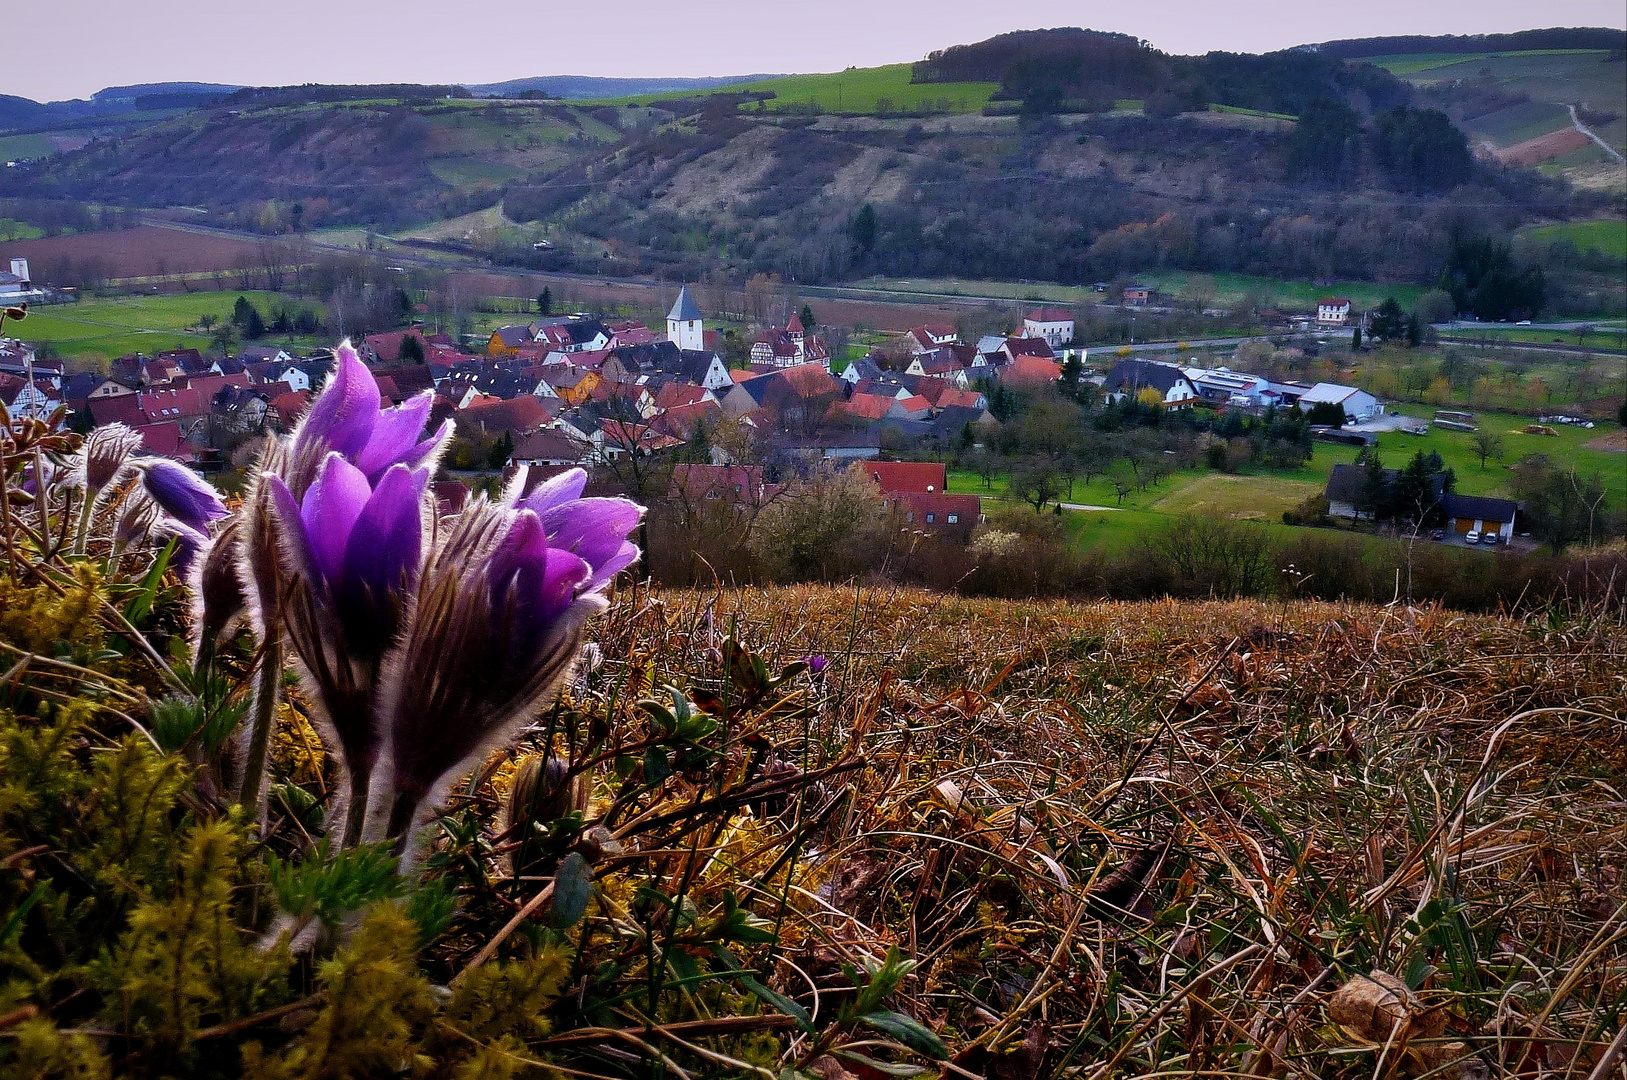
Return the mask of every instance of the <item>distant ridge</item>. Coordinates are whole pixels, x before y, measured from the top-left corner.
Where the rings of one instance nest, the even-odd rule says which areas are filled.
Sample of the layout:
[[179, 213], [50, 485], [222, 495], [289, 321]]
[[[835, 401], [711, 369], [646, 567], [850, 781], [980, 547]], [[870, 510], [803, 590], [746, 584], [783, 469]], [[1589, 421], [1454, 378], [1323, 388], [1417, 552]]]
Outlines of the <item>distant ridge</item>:
[[479, 97], [503, 98], [516, 96], [531, 91], [539, 91], [560, 99], [575, 100], [625, 96], [686, 90], [704, 90], [779, 77], [772, 74], [753, 74], [737, 76], [694, 78], [634, 78], [564, 75], [532, 77], [487, 84], [469, 85], [468, 89]]
[[1497, 34], [1424, 36], [1420, 35], [1342, 39], [1303, 47], [1330, 56], [1347, 59], [1404, 54], [1507, 52], [1546, 49], [1594, 49], [1616, 51], [1627, 49], [1627, 30], [1595, 27], [1578, 28], [1549, 28]]

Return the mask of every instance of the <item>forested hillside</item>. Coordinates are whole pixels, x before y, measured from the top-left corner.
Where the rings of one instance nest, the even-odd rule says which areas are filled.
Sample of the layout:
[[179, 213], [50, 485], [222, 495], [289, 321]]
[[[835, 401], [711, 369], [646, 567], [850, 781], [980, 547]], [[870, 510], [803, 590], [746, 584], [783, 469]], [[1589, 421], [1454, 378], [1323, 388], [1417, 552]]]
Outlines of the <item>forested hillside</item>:
[[311, 87], [249, 91], [12, 171], [0, 178], [0, 196], [132, 207], [201, 207], [208, 222], [272, 233], [354, 227], [419, 237], [533, 268], [688, 277], [765, 272], [814, 283], [879, 274], [1088, 282], [1168, 268], [1292, 277], [1434, 283], [1463, 242], [1510, 238], [1520, 226], [1592, 216], [1619, 205], [1620, 193], [1583, 191], [1471, 144], [1462, 127], [1475, 86], [1414, 86], [1379, 65], [1342, 57], [1353, 45], [1261, 55], [1170, 56], [1124, 35], [1055, 30], [1014, 33], [933, 53], [911, 71], [915, 83], [998, 86], [982, 116], [939, 107], [928, 93], [912, 111], [868, 100], [859, 114], [770, 108], [764, 91], [747, 89], [600, 103], [474, 99], [458, 87]]

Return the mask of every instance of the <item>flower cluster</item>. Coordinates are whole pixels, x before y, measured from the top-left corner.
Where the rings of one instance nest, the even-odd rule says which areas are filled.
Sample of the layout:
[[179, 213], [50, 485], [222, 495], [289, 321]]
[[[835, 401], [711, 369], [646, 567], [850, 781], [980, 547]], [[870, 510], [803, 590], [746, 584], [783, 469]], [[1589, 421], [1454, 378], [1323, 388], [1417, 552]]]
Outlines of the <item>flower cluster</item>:
[[451, 424], [420, 440], [432, 399], [428, 393], [393, 409], [382, 408], [376, 382], [347, 342], [339, 348], [336, 372], [288, 443], [268, 447], [238, 541], [244, 582], [262, 635], [284, 634], [299, 662], [302, 679], [343, 759], [349, 783], [342, 843], [389, 838], [404, 847], [416, 816], [470, 760], [510, 735], [559, 684], [576, 656], [585, 620], [604, 606], [604, 589], [640, 552], [627, 538], [643, 511], [628, 500], [582, 498], [586, 477], [579, 469], [552, 480], [524, 499], [517, 488], [500, 502], [477, 497], [455, 521], [437, 521], [428, 481]]

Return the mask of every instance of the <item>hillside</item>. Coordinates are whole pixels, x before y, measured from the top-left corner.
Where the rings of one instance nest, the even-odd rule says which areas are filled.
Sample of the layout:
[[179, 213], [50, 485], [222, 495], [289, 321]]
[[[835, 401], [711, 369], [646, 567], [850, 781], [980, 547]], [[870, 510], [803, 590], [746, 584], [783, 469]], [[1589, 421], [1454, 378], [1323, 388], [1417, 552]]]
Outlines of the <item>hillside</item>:
[[[1080, 282], [1168, 270], [1330, 280], [1430, 283], [1441, 270], [1455, 232], [1511, 237], [1519, 227], [1603, 215], [1611, 204], [1495, 154], [1477, 124], [1521, 136], [1519, 91], [1427, 79], [1428, 58], [1383, 56], [1377, 64], [1308, 52], [1170, 57], [1124, 36], [1072, 30], [1016, 33], [935, 53], [918, 64], [754, 81], [720, 90], [626, 96], [589, 102], [481, 100], [449, 87], [320, 87], [249, 91], [0, 175], [0, 196], [205, 210], [204, 222], [274, 232], [356, 226], [437, 240], [530, 268], [675, 277], [766, 272], [813, 283], [879, 275]], [[1566, 60], [1558, 78], [1607, 86], [1622, 65]]]

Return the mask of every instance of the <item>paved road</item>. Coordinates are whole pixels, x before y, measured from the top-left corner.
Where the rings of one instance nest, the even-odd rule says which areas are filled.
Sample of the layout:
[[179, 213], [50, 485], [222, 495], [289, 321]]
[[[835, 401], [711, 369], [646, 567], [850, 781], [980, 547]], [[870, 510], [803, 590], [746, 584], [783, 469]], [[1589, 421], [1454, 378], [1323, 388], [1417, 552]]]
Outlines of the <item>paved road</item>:
[[1575, 105], [1566, 103], [1571, 120], [1575, 128], [1600, 147], [1618, 163], [1627, 163], [1620, 152], [1606, 142], [1581, 122]]

